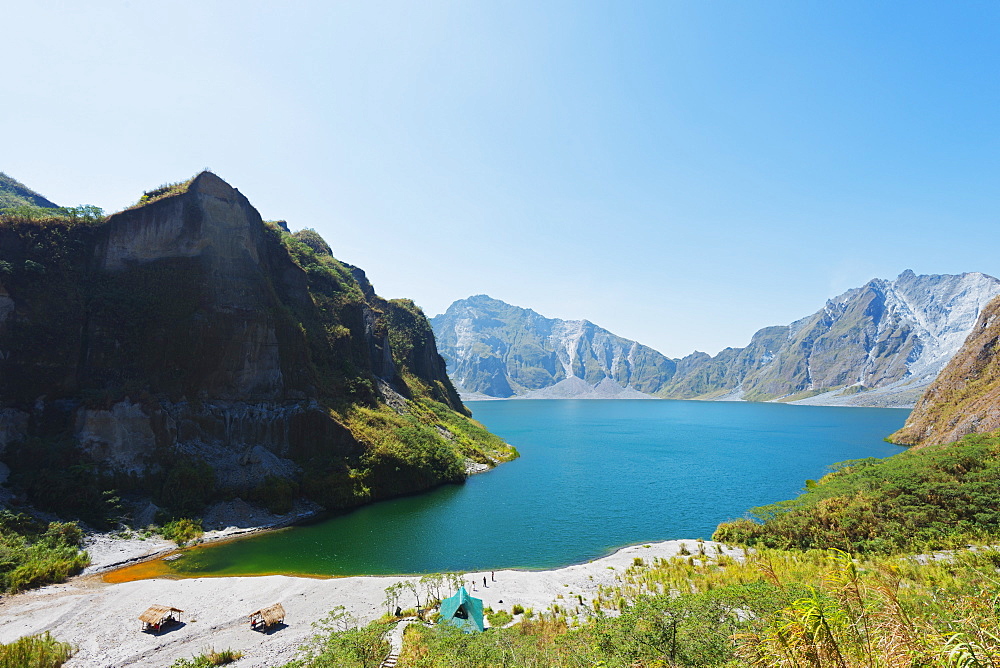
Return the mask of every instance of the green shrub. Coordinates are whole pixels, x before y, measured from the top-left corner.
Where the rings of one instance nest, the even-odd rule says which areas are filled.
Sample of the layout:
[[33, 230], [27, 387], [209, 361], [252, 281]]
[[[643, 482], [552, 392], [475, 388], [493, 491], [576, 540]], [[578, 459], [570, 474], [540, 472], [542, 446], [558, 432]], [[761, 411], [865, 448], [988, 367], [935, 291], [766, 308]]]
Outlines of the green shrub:
[[290, 512], [294, 501], [299, 492], [299, 486], [295, 481], [276, 476], [269, 476], [247, 495], [247, 500], [265, 507], [271, 512], [277, 514], [284, 514]]
[[344, 612], [343, 607], [338, 607], [325, 618], [314, 625], [320, 630], [303, 649], [303, 657], [286, 665], [285, 668], [376, 668], [391, 649], [385, 635], [394, 624], [381, 621], [375, 621], [363, 627], [354, 627], [354, 620]]
[[202, 528], [202, 524], [200, 519], [181, 518], [169, 522], [162, 527], [160, 531], [161, 535], [168, 540], [172, 540], [181, 546], [202, 536], [204, 532]]
[[190, 659], [177, 659], [171, 666], [171, 668], [210, 668], [228, 664], [234, 662], [243, 656], [242, 652], [230, 649], [218, 651], [212, 648], [202, 654]]
[[511, 609], [511, 614], [516, 615], [523, 614], [525, 610], [520, 604], [514, 604]]
[[513, 620], [513, 615], [504, 610], [500, 610], [495, 612], [491, 612], [487, 614], [487, 618], [492, 627], [501, 627], [507, 624]]
[[60, 582], [81, 571], [89, 562], [89, 555], [79, 549], [82, 539], [82, 533], [75, 523], [44, 523], [23, 514], [16, 514], [6, 510], [0, 510], [0, 593], [8, 592], [13, 593], [48, 584]]
[[217, 495], [214, 471], [208, 463], [198, 458], [182, 457], [172, 457], [154, 500], [158, 505], [168, 508], [177, 515], [190, 516], [200, 514], [207, 503]]
[[26, 636], [6, 645], [0, 643], [0, 668], [60, 668], [75, 652], [75, 648], [70, 644], [56, 640], [48, 633], [38, 635]]

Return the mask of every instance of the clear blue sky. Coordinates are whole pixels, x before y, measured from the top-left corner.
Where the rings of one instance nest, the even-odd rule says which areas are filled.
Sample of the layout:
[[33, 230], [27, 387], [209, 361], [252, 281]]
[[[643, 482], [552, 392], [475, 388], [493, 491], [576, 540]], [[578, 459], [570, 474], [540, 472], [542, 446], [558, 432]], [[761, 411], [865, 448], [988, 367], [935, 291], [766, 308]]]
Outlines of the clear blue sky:
[[919, 273], [1000, 272], [1000, 3], [994, 2], [525, 2], [150, 2], [11, 3], [3, 9], [5, 61], [1, 169], [61, 204], [92, 203], [114, 211], [134, 202], [144, 190], [210, 168], [245, 193], [265, 217], [319, 230], [340, 259], [365, 268], [381, 295], [412, 298], [431, 316], [471, 294], [484, 293], [553, 317], [586, 319], [673, 356], [743, 345], [758, 327], [789, 322], [818, 310], [826, 299], [877, 276], [891, 278], [909, 267]]

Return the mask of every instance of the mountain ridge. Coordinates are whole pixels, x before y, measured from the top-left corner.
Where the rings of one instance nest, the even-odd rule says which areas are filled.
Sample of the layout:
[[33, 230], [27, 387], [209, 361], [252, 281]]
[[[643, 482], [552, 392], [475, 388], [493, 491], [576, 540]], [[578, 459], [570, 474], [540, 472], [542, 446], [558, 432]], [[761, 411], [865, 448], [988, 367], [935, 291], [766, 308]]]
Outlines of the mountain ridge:
[[[907, 269], [894, 280], [877, 278], [829, 299], [819, 311], [786, 325], [767, 326], [757, 331], [745, 347], [724, 349], [714, 356], [699, 351], [675, 360], [637, 342], [620, 337], [586, 320], [568, 321], [547, 318], [530, 309], [523, 309], [481, 294], [453, 303], [445, 313], [431, 318], [450, 372], [460, 392], [506, 398], [540, 391], [573, 376], [584, 380], [592, 388], [607, 378], [625, 389], [659, 397], [682, 399], [773, 401], [833, 405], [911, 406], [960, 346], [983, 306], [1000, 291], [1000, 280], [976, 271], [957, 275], [918, 275]], [[631, 351], [642, 351], [639, 363]]]
[[969, 434], [986, 433], [1000, 429], [1000, 312], [1000, 296], [991, 301], [983, 310], [963, 346], [922, 395], [902, 428], [888, 437], [893, 443], [912, 446], [916, 449], [953, 442]]

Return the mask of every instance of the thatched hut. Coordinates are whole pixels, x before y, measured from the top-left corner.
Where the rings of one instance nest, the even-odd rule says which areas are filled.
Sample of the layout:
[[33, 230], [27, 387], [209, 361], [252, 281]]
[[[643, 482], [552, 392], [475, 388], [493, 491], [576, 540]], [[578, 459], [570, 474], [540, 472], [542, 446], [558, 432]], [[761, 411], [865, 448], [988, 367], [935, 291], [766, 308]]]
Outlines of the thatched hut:
[[255, 630], [269, 627], [282, 622], [285, 617], [285, 611], [283, 607], [280, 603], [266, 607], [254, 612], [250, 613], [249, 618], [250, 627]]
[[160, 631], [163, 626], [168, 624], [180, 622], [180, 614], [183, 610], [168, 606], [158, 605], [153, 605], [140, 615], [139, 619], [142, 623], [142, 630], [145, 631], [149, 630]]

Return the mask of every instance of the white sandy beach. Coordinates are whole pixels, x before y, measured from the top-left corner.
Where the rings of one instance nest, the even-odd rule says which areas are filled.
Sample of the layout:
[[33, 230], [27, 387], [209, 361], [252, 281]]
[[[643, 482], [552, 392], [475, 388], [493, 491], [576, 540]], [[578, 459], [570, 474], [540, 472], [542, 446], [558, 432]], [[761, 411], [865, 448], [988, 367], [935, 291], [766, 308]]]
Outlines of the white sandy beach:
[[[336, 606], [343, 606], [363, 624], [384, 614], [385, 588], [405, 577], [356, 577], [325, 579], [279, 576], [144, 580], [118, 584], [105, 583], [99, 574], [83, 575], [68, 582], [0, 599], [0, 642], [6, 643], [24, 635], [49, 631], [58, 639], [76, 644], [78, 652], [66, 665], [70, 668], [122, 668], [132, 666], [168, 667], [176, 658], [195, 656], [209, 648], [241, 650], [245, 656], [233, 665], [239, 668], [260, 668], [280, 665], [294, 658], [300, 646], [313, 634], [312, 624]], [[635, 557], [649, 560], [676, 556], [683, 542], [693, 553], [696, 540], [672, 541], [626, 547], [608, 557], [551, 571], [495, 571], [496, 582], [490, 581], [490, 572], [468, 574], [465, 580], [478, 582], [473, 594], [495, 609], [509, 609], [515, 604], [541, 611], [553, 603], [570, 602], [579, 594], [589, 601], [597, 592], [598, 586], [613, 584], [616, 576], [631, 566]], [[184, 609], [183, 624], [159, 635], [142, 632], [137, 617], [153, 603]], [[267, 634], [248, 629], [247, 613], [280, 601], [287, 613], [286, 626]], [[129, 558], [124, 551], [142, 552], [143, 544], [117, 548], [109, 544], [94, 552], [92, 569]], [[169, 546], [150, 543], [144, 548], [154, 552]], [[405, 596], [399, 602], [405, 609], [415, 603]], [[707, 553], [715, 555], [716, 543], [706, 542]], [[743, 551], [721, 547], [728, 555], [739, 556]]]

